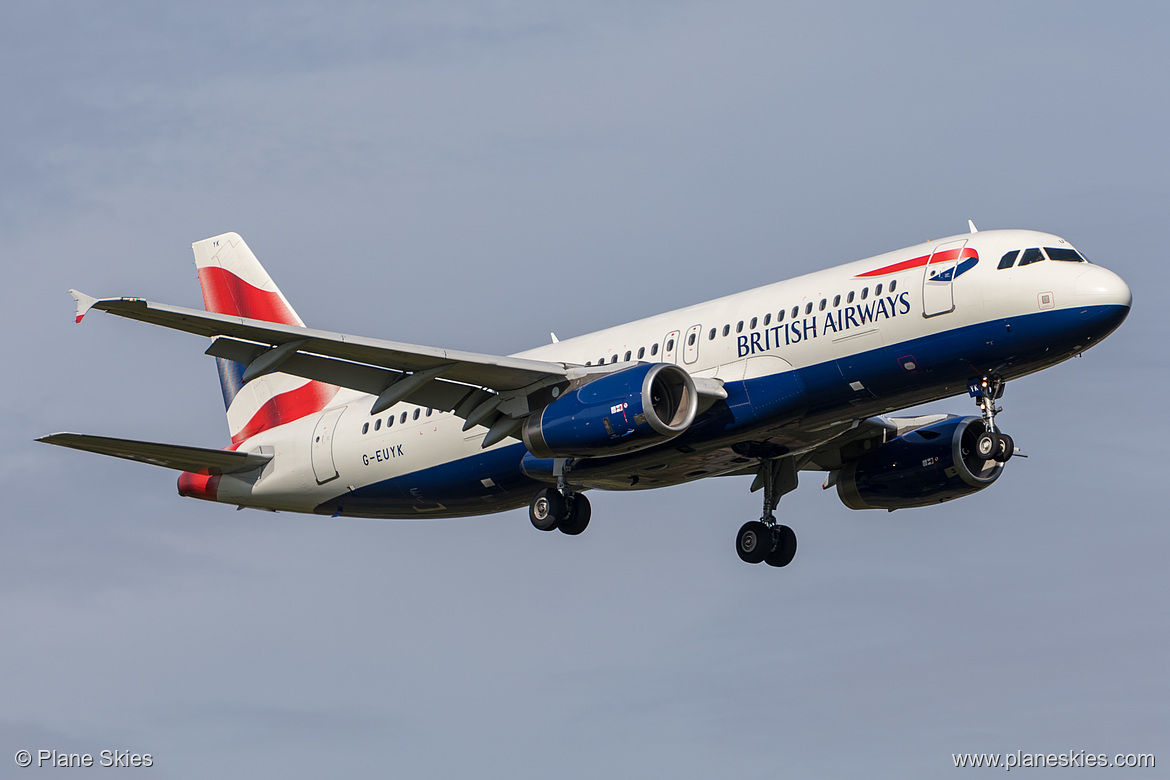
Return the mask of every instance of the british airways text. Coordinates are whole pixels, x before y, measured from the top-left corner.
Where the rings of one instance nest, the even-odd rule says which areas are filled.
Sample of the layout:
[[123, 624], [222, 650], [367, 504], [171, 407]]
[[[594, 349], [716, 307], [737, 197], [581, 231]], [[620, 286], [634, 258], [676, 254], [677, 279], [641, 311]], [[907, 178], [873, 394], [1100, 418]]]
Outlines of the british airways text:
[[779, 324], [747, 334], [742, 334], [737, 337], [738, 356], [742, 357], [770, 350], [780, 346], [789, 346], [827, 334], [844, 332], [852, 328], [874, 323], [879, 319], [886, 319], [909, 313], [911, 308], [907, 290], [898, 295], [877, 299], [867, 303], [850, 305], [835, 311], [826, 312], [822, 318], [814, 316]]

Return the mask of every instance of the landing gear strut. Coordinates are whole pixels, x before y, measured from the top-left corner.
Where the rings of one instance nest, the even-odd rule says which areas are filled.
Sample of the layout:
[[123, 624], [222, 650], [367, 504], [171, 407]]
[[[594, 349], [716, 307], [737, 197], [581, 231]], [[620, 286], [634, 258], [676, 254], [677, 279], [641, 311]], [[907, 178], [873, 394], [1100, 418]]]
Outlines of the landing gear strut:
[[797, 487], [797, 473], [795, 461], [790, 457], [774, 460], [761, 460], [758, 474], [752, 489], [764, 488], [764, 505], [761, 519], [743, 524], [736, 537], [736, 549], [740, 559], [750, 564], [764, 562], [771, 566], [780, 567], [788, 565], [795, 555], [797, 544], [795, 533], [787, 526], [777, 524], [774, 511], [781, 497]]
[[554, 464], [554, 473], [557, 478], [557, 488], [542, 488], [534, 496], [530, 505], [530, 520], [537, 529], [544, 531], [560, 530], [567, 535], [577, 535], [585, 531], [591, 517], [591, 507], [588, 498], [580, 492], [573, 492], [569, 486], [567, 476], [572, 463], [566, 459], [555, 459]]
[[1003, 463], [1010, 459], [1014, 453], [1015, 447], [1013, 438], [996, 430], [995, 417], [1003, 408], [996, 405], [995, 401], [1002, 397], [1006, 383], [998, 377], [984, 376], [980, 380], [969, 382], [969, 393], [974, 399], [981, 412], [985, 429], [976, 441], [976, 452], [982, 460], [993, 460]]

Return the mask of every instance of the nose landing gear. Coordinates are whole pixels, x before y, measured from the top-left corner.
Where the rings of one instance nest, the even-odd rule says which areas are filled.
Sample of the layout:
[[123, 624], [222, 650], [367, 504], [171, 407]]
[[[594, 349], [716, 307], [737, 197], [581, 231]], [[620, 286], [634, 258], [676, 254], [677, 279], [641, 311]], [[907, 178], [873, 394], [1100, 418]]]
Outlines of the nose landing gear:
[[985, 376], [978, 380], [973, 380], [968, 383], [968, 391], [981, 411], [985, 431], [977, 438], [975, 447], [978, 455], [983, 460], [994, 460], [1003, 464], [1011, 458], [1015, 451], [1014, 441], [1011, 436], [998, 432], [995, 423], [995, 416], [1004, 410], [994, 402], [1002, 397], [1007, 383], [996, 376]]

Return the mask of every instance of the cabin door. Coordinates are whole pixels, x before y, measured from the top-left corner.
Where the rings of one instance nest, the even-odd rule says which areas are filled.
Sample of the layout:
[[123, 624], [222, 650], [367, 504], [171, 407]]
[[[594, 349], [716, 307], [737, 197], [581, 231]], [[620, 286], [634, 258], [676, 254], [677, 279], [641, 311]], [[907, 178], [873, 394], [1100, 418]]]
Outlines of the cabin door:
[[345, 410], [343, 406], [325, 411], [318, 420], [314, 429], [311, 447], [311, 461], [315, 476], [318, 484], [323, 484], [339, 477], [335, 464], [333, 454], [333, 443], [339, 418]]
[[967, 239], [938, 244], [925, 267], [923, 283], [923, 317], [931, 317], [949, 313], [955, 310], [953, 291], [953, 282], [956, 268]]

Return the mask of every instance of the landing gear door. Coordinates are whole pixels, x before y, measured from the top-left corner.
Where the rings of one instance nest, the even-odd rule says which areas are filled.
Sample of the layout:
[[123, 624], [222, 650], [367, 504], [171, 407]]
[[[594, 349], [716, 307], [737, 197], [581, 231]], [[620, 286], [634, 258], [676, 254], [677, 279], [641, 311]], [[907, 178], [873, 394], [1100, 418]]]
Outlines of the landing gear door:
[[925, 267], [923, 285], [923, 317], [932, 317], [952, 312], [955, 308], [953, 292], [953, 281], [956, 269], [967, 240], [963, 239], [942, 244], [936, 247]]
[[680, 331], [676, 330], [667, 334], [663, 342], [662, 362], [671, 363], [677, 362], [677, 354], [680, 337]]
[[318, 484], [323, 484], [339, 477], [335, 464], [333, 454], [333, 443], [339, 419], [345, 410], [343, 406], [325, 411], [318, 420], [314, 429], [311, 447], [311, 461], [315, 476]]

